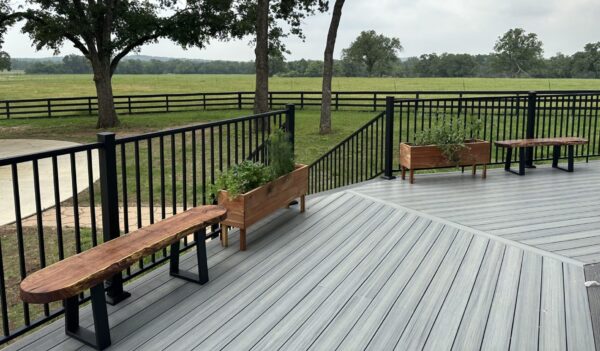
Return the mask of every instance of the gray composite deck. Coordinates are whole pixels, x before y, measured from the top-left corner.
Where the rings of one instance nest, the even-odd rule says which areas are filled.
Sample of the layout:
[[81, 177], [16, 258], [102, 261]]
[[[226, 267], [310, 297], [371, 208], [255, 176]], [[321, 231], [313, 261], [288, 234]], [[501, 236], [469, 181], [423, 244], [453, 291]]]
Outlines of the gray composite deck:
[[[235, 231], [230, 248], [222, 249], [217, 241], [207, 243], [211, 282], [200, 286], [172, 278], [161, 268], [127, 285], [132, 297], [117, 306], [109, 306], [114, 350], [393, 350], [595, 350], [594, 331], [587, 292], [584, 283], [584, 262], [579, 255], [568, 255], [558, 249], [544, 249], [549, 241], [532, 246], [524, 239], [527, 233], [536, 232], [535, 238], [544, 238], [543, 223], [552, 236], [579, 240], [600, 227], [589, 209], [596, 201], [590, 192], [598, 191], [600, 165], [578, 165], [575, 174], [556, 173], [549, 169], [539, 169], [524, 178], [493, 170], [486, 181], [459, 174], [420, 175], [413, 187], [401, 181], [375, 181], [308, 199], [306, 214], [298, 214], [297, 209], [283, 210], [249, 230], [248, 252], [237, 252]], [[10, 345], [10, 350], [74, 350], [87, 348], [64, 335], [63, 321], [59, 320]], [[82, 310], [82, 325], [91, 325], [89, 307]], [[194, 260], [187, 255], [182, 264], [190, 269]], [[557, 230], [578, 225], [577, 231]], [[488, 226], [485, 218], [498, 225]]]

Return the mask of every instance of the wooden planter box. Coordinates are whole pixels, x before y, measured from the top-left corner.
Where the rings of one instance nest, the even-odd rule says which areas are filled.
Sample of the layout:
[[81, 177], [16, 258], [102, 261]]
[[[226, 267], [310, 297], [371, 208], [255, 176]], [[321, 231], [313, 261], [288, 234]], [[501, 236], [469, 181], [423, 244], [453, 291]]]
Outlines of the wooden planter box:
[[458, 166], [473, 166], [472, 172], [476, 175], [476, 169], [477, 165], [483, 165], [483, 172], [482, 177], [485, 178], [487, 173], [487, 164], [490, 163], [490, 155], [491, 145], [489, 142], [477, 139], [465, 141], [466, 148], [460, 152], [460, 160], [458, 164], [451, 162], [443, 155], [441, 150], [436, 145], [415, 146], [409, 143], [400, 143], [400, 164], [402, 172], [402, 179], [405, 179], [406, 170], [410, 170], [410, 184], [414, 183], [414, 171], [420, 169], [428, 169]]
[[297, 164], [295, 170], [262, 186], [240, 195], [234, 199], [231, 200], [226, 190], [221, 190], [218, 195], [218, 204], [226, 208], [228, 215], [226, 220], [221, 222], [222, 232], [222, 242], [224, 246], [228, 246], [228, 226], [240, 228], [240, 250], [246, 250], [246, 229], [250, 226], [274, 212], [280, 208], [286, 207], [294, 200], [299, 197], [300, 199], [300, 212], [304, 212], [305, 208], [305, 196], [308, 190], [308, 172], [309, 168], [307, 165]]

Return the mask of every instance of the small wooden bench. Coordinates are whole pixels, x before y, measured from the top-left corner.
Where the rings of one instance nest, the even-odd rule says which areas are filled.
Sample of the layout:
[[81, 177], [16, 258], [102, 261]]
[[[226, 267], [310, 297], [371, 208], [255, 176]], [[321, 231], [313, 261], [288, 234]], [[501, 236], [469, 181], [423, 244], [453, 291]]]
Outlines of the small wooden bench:
[[[145, 257], [170, 245], [170, 275], [201, 284], [208, 282], [208, 272], [205, 242], [205, 227], [218, 223], [226, 218], [226, 210], [219, 206], [204, 206], [191, 209], [151, 225], [99, 245], [84, 252], [67, 258], [40, 270], [26, 277], [20, 284], [20, 295], [24, 302], [40, 304], [63, 300], [65, 311], [65, 324], [66, 334], [88, 345], [101, 350], [107, 347], [111, 344], [105, 293], [104, 282]], [[197, 251], [198, 275], [179, 270], [179, 247], [181, 239], [193, 233]], [[94, 323], [94, 333], [79, 326], [79, 306], [78, 295], [88, 289], [91, 289], [91, 301]]]
[[[499, 147], [507, 148], [505, 163], [505, 170], [520, 175], [524, 175], [526, 166], [527, 166], [526, 148], [544, 146], [553, 146], [553, 156], [552, 167], [569, 172], [573, 172], [574, 166], [574, 147], [577, 145], [583, 145], [588, 143], [588, 140], [577, 137], [560, 137], [556, 138], [542, 138], [520, 139], [500, 141], [495, 141], [495, 145]], [[519, 171], [514, 171], [510, 168], [513, 148], [519, 148]], [[560, 157], [560, 148], [563, 146], [567, 146], [567, 169], [558, 166], [558, 162]]]

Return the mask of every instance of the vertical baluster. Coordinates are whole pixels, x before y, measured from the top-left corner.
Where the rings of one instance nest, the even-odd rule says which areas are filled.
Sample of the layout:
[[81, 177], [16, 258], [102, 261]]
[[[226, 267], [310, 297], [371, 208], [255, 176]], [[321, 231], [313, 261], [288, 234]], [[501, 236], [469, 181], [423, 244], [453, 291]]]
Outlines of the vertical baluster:
[[181, 133], [182, 155], [182, 197], [183, 211], [187, 210], [187, 161], [186, 138], [186, 132]]
[[[149, 223], [151, 224], [155, 223], [154, 212], [154, 200], [153, 177], [153, 159], [152, 142], [152, 138], [147, 138], [147, 158], [148, 180], [148, 209]], [[156, 255], [154, 252], [151, 257], [153, 263], [157, 262], [156, 261]], [[163, 257], [167, 256], [166, 247], [163, 251]]]
[[166, 219], [166, 193], [165, 170], [165, 164], [164, 141], [164, 137], [160, 135], [159, 140], [159, 148], [160, 170], [160, 189], [161, 215], [161, 219]]
[[202, 203], [203, 205], [207, 204], [206, 197], [206, 189], [207, 191], [206, 182], [206, 143], [205, 139], [206, 132], [204, 128], [200, 130], [202, 133], [201, 138], [201, 147], [202, 163], [201, 168], [202, 166]]
[[[40, 264], [40, 268], [45, 268], [46, 266], [45, 242], [44, 237], [44, 232], [42, 212], [41, 199], [40, 185], [39, 178], [39, 168], [38, 159], [32, 161], [33, 163], [34, 192], [35, 199], [36, 215], [37, 224], [38, 244], [39, 258]], [[49, 316], [49, 305], [44, 303], [43, 307], [45, 316]], [[76, 234], [78, 229], [76, 228]]]
[[195, 208], [198, 204], [197, 199], [197, 190], [198, 192], [197, 183], [197, 159], [196, 136], [196, 130], [192, 130], [191, 134], [192, 138], [192, 177], [193, 199], [193, 205]]
[[[15, 221], [17, 238], [19, 261], [19, 269], [21, 281], [25, 278], [27, 273], [26, 269], [25, 258], [23, 234], [20, 200], [20, 195], [17, 164], [12, 164], [11, 167], [13, 190], [13, 195], [15, 211]], [[27, 327], [31, 324], [30, 319], [29, 305], [23, 301], [23, 313], [24, 323]]]
[[123, 213], [123, 219], [124, 233], [129, 233], [129, 226], [128, 205], [128, 193], [127, 189], [128, 189], [127, 181], [126, 148], [124, 142], [121, 146], [121, 179], [122, 191]]
[[57, 157], [52, 155], [52, 162], [53, 184], [54, 189], [55, 211], [55, 217], [56, 223], [58, 252], [59, 260], [64, 259], [64, 245], [62, 225], [61, 207], [60, 198], [60, 184], [58, 174], [58, 170]]
[[88, 179], [88, 189], [89, 201], [90, 215], [90, 219], [92, 246], [96, 247], [98, 243], [97, 238], [97, 229], [96, 220], [95, 201], [94, 179], [93, 166], [93, 159], [91, 150], [87, 150], [87, 157]]
[[134, 155], [135, 177], [136, 201], [136, 207], [137, 227], [138, 229], [143, 227], [142, 219], [141, 198], [141, 181], [140, 158], [139, 143], [137, 139], [134, 143]]
[[223, 170], [223, 150], [222, 131], [222, 125], [219, 125], [218, 128], [218, 140], [219, 152], [218, 156], [219, 162], [219, 171], [222, 172]]
[[171, 179], [172, 211], [172, 215], [175, 215], [177, 212], [177, 202], [176, 179], [176, 149], [175, 136], [176, 135], [172, 134], [170, 139], [171, 143]]
[[238, 152], [239, 146], [239, 141], [238, 124], [236, 121], [234, 124], [234, 146], [235, 160], [235, 164], [238, 164], [239, 162], [239, 150]]
[[2, 313], [2, 321], [3, 333], [5, 337], [10, 334], [8, 312], [8, 306], [7, 302], [6, 289], [4, 269], [3, 255], [1, 241], [0, 239], [0, 305]]
[[231, 123], [227, 123], [226, 128], [226, 133], [227, 139], [226, 137], [227, 161], [227, 167], [228, 169], [231, 165], [231, 131], [230, 129]]

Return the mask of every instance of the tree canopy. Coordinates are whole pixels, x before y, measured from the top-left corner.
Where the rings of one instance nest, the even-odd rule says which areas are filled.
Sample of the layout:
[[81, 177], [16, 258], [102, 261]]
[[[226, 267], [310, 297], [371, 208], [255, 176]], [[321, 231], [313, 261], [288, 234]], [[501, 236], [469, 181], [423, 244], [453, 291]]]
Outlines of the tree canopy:
[[524, 29], [519, 28], [510, 29], [498, 39], [494, 47], [498, 65], [514, 76], [524, 75], [529, 76], [529, 72], [537, 66], [542, 59], [543, 50], [542, 48], [543, 44], [538, 38], [536, 33], [526, 33]]
[[65, 1], [29, 0], [26, 8], [13, 11], [8, 7], [6, 0], [0, 0], [3, 12], [0, 22], [0, 35], [6, 30], [6, 26], [17, 20], [25, 21], [22, 31], [28, 34], [37, 49], [48, 48], [58, 53], [63, 45], [68, 43], [74, 46], [90, 61], [97, 90], [99, 117], [97, 126], [101, 128], [112, 127], [119, 123], [114, 107], [111, 79], [120, 61], [128, 54], [136, 50], [142, 45], [154, 42], [161, 38], [168, 38], [185, 48], [194, 46], [202, 47], [212, 38], [225, 38], [229, 32], [229, 27], [235, 17], [232, 7], [232, 0], [196, 0], [183, 3], [175, 0], [135, 1], [116, 1], [112, 0], [92, 1]]
[[363, 65], [368, 75], [371, 76], [375, 75], [378, 76], [386, 75], [392, 68], [393, 64], [399, 60], [397, 53], [403, 49], [399, 39], [387, 37], [382, 34], [378, 34], [373, 30], [361, 32], [359, 36], [352, 42], [348, 48], [343, 50], [342, 56], [344, 61], [347, 61], [349, 65]]

